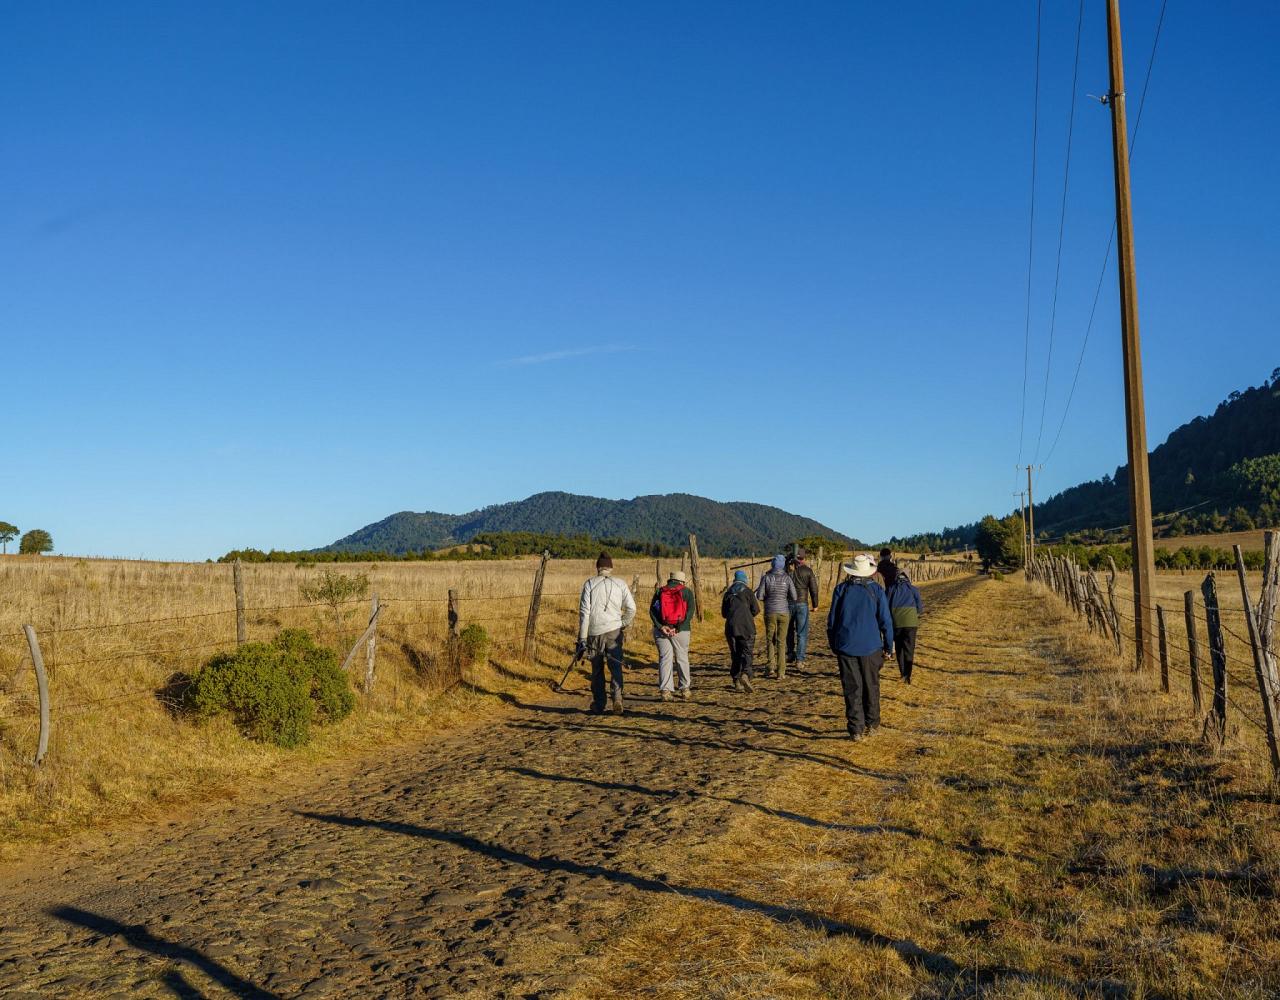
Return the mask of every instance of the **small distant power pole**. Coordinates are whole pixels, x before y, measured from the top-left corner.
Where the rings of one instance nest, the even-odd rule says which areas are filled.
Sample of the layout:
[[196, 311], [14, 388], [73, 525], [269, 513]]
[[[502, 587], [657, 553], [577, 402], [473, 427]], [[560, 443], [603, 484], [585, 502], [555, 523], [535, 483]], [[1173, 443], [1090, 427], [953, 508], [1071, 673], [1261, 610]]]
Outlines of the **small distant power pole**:
[[1154, 553], [1144, 396], [1139, 331], [1122, 48], [1118, 0], [1107, 0], [1110, 81], [1108, 102], [1111, 107], [1123, 357], [1133, 568], [1136, 648], [1139, 668], [1154, 667]]
[[1020, 549], [1024, 570], [1026, 569], [1028, 563], [1027, 556], [1027, 526], [1026, 495], [1025, 491], [1020, 491], [1013, 494], [1019, 498], [1020, 502], [1020, 506], [1022, 529], [1022, 536]]
[[1032, 478], [1033, 465], [1026, 465], [1027, 476], [1026, 507], [1028, 535], [1028, 545], [1026, 555], [1026, 560], [1035, 561], [1034, 508]]

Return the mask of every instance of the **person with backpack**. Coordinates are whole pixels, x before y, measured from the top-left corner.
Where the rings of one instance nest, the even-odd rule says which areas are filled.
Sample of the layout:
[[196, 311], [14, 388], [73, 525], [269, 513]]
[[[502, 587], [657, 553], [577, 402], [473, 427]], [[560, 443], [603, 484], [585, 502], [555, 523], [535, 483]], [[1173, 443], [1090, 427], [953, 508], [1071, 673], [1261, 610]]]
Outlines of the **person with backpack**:
[[763, 604], [765, 625], [766, 663], [764, 678], [775, 674], [779, 680], [785, 677], [786, 657], [785, 641], [790, 617], [790, 606], [799, 600], [794, 582], [785, 569], [786, 561], [784, 555], [776, 555], [771, 561], [771, 570], [763, 574], [755, 591], [756, 598]]
[[860, 554], [840, 568], [850, 577], [834, 589], [827, 621], [827, 633], [830, 647], [837, 657], [845, 703], [847, 728], [851, 739], [858, 740], [877, 731], [880, 722], [879, 673], [885, 658], [893, 653], [894, 631], [892, 617], [884, 590], [871, 579], [877, 569], [870, 555]]
[[911, 581], [906, 571], [898, 569], [894, 582], [888, 590], [887, 594], [894, 630], [894, 643], [901, 679], [910, 685], [915, 653], [919, 617], [923, 612], [923, 602], [919, 590]]
[[691, 622], [696, 611], [696, 603], [693, 591], [686, 586], [686, 574], [682, 571], [672, 571], [666, 585], [658, 590], [650, 606], [650, 617], [654, 626], [654, 637], [659, 659], [659, 687], [661, 699], [668, 703], [677, 695], [686, 701], [691, 695], [691, 674], [689, 660], [691, 633]]
[[798, 598], [789, 607], [790, 616], [787, 637], [786, 659], [788, 663], [801, 664], [806, 663], [809, 630], [810, 604], [815, 612], [819, 605], [818, 584], [814, 572], [806, 563], [806, 554], [803, 548], [797, 548], [789, 570]]
[[736, 570], [733, 583], [722, 598], [721, 614], [725, 621], [725, 634], [730, 654], [730, 673], [734, 690], [753, 691], [753, 655], [756, 632], [755, 616], [759, 614], [760, 605], [748, 582], [747, 574], [742, 570]]
[[886, 547], [881, 549], [879, 555], [879, 561], [876, 567], [877, 580], [886, 591], [892, 587], [899, 569], [894, 561], [891, 549]]
[[613, 565], [611, 557], [602, 551], [596, 562], [597, 573], [584, 583], [580, 597], [578, 639], [575, 655], [579, 658], [588, 658], [591, 664], [592, 714], [603, 714], [606, 707], [605, 665], [607, 660], [610, 676], [609, 692], [613, 713], [623, 713], [623, 645], [625, 632], [634, 619], [637, 609], [630, 588], [623, 582], [612, 577]]

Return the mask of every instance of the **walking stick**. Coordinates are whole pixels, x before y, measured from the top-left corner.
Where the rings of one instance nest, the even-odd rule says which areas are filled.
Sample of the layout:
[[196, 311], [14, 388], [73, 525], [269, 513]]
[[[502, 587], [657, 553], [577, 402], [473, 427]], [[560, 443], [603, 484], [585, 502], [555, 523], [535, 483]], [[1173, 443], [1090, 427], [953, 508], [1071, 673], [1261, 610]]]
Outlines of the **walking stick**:
[[552, 690], [558, 693], [565, 693], [564, 685], [573, 669], [581, 660], [584, 654], [576, 652], [568, 666], [564, 674], [558, 683], [552, 685]]

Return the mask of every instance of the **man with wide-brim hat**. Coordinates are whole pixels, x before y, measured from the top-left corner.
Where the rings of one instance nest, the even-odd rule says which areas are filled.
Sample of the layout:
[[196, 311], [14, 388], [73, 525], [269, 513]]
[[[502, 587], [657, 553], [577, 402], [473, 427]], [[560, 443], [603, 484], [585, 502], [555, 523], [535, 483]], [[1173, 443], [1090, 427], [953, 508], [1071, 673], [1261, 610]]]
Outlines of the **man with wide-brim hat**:
[[880, 722], [879, 674], [885, 658], [892, 654], [894, 631], [890, 609], [884, 589], [872, 579], [876, 572], [876, 563], [869, 555], [859, 554], [840, 568], [849, 578], [837, 586], [833, 593], [827, 623], [828, 642], [838, 661], [845, 702], [847, 727], [851, 738], [858, 740], [878, 729]]
[[659, 688], [662, 701], [670, 701], [677, 696], [683, 699], [690, 699], [692, 682], [689, 658], [692, 620], [696, 611], [695, 595], [688, 585], [684, 571], [673, 571], [669, 576], [667, 584], [656, 592], [650, 606], [650, 615], [654, 628], [653, 634], [659, 661]]

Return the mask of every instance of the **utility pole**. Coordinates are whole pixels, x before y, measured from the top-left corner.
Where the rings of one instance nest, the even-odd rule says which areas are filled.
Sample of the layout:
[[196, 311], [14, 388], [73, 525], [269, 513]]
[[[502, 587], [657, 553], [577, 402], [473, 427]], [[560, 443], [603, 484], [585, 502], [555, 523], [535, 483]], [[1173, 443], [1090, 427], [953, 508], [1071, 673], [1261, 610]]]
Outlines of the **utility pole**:
[[1023, 564], [1024, 572], [1026, 572], [1028, 564], [1027, 555], [1027, 527], [1026, 502], [1026, 494], [1023, 490], [1012, 494], [1020, 498], [1020, 508], [1022, 528], [1022, 534], [1020, 550]]
[[1153, 618], [1154, 549], [1151, 516], [1151, 503], [1137, 297], [1120, 17], [1118, 0], [1107, 0], [1110, 79], [1109, 104], [1111, 109], [1118, 250], [1118, 262], [1125, 393], [1125, 406], [1129, 476], [1136, 650], [1138, 668], [1153, 668], [1153, 638], [1155, 634]]
[[1027, 477], [1027, 503], [1026, 507], [1028, 527], [1028, 534], [1029, 542], [1027, 556], [1029, 560], [1034, 561], [1035, 555], [1034, 512], [1034, 507], [1032, 483], [1032, 477], [1033, 465], [1026, 465]]

